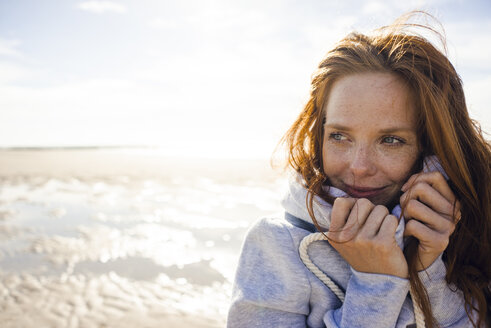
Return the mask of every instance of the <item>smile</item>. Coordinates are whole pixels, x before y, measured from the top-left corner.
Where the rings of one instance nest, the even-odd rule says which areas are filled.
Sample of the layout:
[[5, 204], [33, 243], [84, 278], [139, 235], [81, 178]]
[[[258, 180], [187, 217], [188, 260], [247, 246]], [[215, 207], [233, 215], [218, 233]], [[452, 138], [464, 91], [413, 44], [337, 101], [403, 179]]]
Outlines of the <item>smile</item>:
[[355, 198], [367, 198], [376, 196], [382, 193], [386, 187], [375, 188], [365, 187], [361, 187], [355, 186], [345, 185], [345, 191], [351, 196]]

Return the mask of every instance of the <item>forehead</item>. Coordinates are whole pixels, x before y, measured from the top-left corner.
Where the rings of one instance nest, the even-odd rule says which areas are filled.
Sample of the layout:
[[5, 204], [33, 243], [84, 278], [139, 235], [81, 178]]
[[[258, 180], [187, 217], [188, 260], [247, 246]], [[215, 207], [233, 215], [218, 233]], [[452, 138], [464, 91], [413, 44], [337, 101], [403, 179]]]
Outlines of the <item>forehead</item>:
[[369, 72], [371, 73], [354, 74], [343, 77], [335, 81], [329, 92], [325, 109], [326, 115], [326, 123], [330, 124], [348, 126], [355, 128], [391, 128], [395, 127], [415, 129], [416, 115], [410, 91], [408, 87], [403, 80], [396, 75], [391, 73]]

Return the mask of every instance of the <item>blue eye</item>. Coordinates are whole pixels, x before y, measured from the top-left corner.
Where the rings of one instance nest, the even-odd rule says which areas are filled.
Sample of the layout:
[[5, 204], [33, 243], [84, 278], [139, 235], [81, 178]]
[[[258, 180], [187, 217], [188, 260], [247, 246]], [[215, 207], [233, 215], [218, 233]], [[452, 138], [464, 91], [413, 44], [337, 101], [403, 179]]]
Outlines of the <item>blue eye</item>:
[[404, 140], [401, 139], [393, 136], [387, 136], [382, 139], [383, 142], [389, 144], [401, 144], [405, 143]]
[[331, 133], [329, 136], [329, 138], [337, 141], [341, 141], [344, 140], [345, 137], [342, 134], [338, 133]]

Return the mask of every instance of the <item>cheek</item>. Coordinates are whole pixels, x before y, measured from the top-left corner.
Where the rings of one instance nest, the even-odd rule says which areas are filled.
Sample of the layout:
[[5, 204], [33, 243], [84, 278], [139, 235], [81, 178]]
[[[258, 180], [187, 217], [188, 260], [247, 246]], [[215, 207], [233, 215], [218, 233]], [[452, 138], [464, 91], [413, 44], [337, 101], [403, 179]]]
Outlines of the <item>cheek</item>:
[[337, 174], [341, 174], [344, 168], [350, 167], [347, 165], [348, 159], [347, 160], [348, 155], [346, 151], [341, 151], [334, 147], [323, 147], [323, 168], [325, 174], [331, 176]]
[[402, 184], [408, 179], [412, 172], [411, 172], [418, 157], [417, 151], [400, 154], [397, 157], [391, 156], [383, 161], [384, 171], [389, 179], [395, 183]]

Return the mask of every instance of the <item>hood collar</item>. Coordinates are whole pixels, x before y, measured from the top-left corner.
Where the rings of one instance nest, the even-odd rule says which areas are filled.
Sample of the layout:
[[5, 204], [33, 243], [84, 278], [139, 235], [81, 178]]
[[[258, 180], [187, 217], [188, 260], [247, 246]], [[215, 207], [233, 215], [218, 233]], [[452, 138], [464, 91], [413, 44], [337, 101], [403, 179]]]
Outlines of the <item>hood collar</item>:
[[[289, 184], [288, 189], [283, 198], [281, 203], [285, 210], [287, 212], [300, 219], [313, 224], [313, 222], [307, 210], [307, 190], [305, 186], [305, 181], [299, 173], [293, 172], [289, 178]], [[330, 224], [332, 205], [319, 197], [314, 195], [313, 206], [313, 211], [318, 224], [323, 229], [328, 230]], [[436, 156], [429, 156], [424, 159], [423, 166], [423, 172], [440, 171], [448, 181], [448, 177], [443, 169]], [[404, 227], [404, 218], [402, 218], [399, 223], [396, 233], [396, 240], [402, 249], [402, 243]], [[343, 191], [334, 187], [325, 186], [328, 190], [329, 194], [335, 198], [349, 196]], [[393, 216], [400, 217], [401, 209], [398, 204], [392, 211]]]

